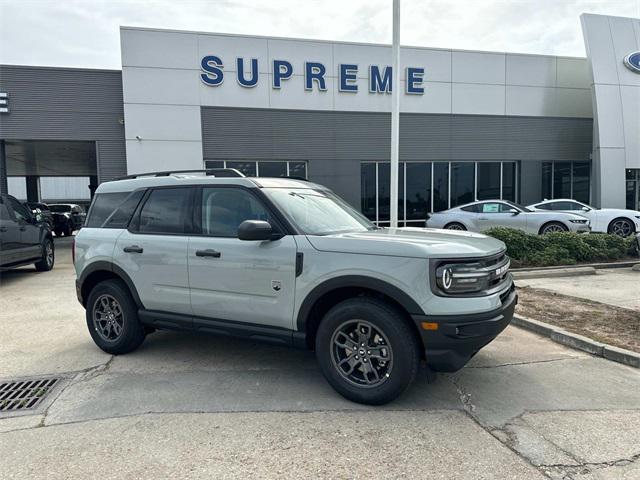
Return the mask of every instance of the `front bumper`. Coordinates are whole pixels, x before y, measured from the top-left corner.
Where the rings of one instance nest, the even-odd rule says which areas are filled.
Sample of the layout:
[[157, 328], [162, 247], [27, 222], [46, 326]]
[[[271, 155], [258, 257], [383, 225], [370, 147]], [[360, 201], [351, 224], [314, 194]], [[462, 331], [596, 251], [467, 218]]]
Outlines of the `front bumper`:
[[[482, 348], [493, 340], [511, 322], [517, 302], [517, 294], [513, 283], [509, 290], [502, 294], [502, 306], [494, 310], [477, 314], [437, 316], [421, 315], [413, 315], [412, 318], [417, 326], [422, 338], [427, 366], [436, 371], [453, 372], [460, 369]], [[437, 324], [437, 330], [425, 330], [422, 325], [424, 321], [430, 324]]]

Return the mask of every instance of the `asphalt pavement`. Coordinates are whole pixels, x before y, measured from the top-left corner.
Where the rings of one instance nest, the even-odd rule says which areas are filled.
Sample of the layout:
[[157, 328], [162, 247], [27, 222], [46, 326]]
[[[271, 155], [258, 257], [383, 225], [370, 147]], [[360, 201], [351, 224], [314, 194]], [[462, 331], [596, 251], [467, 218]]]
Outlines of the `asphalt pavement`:
[[68, 239], [57, 240], [57, 264], [52, 272], [38, 273], [28, 267], [3, 274], [0, 280], [0, 323], [4, 329], [0, 342], [0, 381], [57, 374], [62, 380], [37, 411], [25, 416], [0, 414], [0, 471], [5, 479], [48, 478], [335, 478], [533, 479], [544, 478], [602, 479], [640, 479], [640, 371], [564, 347], [532, 333], [511, 326], [457, 374], [439, 374], [432, 384], [424, 375], [402, 398], [386, 406], [374, 408], [351, 403], [336, 394], [322, 377], [311, 352], [230, 339], [169, 332], [154, 332], [136, 352], [115, 358], [100, 351], [89, 338], [82, 308], [76, 299]]

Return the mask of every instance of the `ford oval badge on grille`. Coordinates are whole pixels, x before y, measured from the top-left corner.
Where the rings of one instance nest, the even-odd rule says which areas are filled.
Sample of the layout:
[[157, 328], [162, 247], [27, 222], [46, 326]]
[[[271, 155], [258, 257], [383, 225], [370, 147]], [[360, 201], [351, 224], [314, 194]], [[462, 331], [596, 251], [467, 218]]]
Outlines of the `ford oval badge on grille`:
[[640, 73], [640, 51], [639, 51], [628, 54], [624, 59], [624, 64], [627, 68], [635, 73]]

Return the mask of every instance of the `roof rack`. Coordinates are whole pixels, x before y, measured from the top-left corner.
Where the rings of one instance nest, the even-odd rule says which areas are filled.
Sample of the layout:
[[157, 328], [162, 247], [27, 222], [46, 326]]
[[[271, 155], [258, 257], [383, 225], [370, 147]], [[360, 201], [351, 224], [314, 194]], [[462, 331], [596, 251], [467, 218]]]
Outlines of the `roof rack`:
[[179, 170], [166, 171], [150, 172], [134, 174], [118, 178], [116, 179], [119, 180], [134, 179], [142, 177], [159, 177], [168, 176], [176, 174], [199, 173], [203, 173], [208, 176], [212, 176], [224, 178], [235, 177], [246, 177], [239, 170], [231, 168], [213, 168], [209, 169]]

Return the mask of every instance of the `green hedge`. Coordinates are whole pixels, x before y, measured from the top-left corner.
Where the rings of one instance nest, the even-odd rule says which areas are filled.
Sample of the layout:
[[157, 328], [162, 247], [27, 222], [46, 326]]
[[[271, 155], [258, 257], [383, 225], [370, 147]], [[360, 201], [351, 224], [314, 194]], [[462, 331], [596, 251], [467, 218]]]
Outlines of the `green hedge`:
[[595, 233], [587, 234], [560, 232], [543, 235], [527, 234], [520, 230], [501, 227], [490, 229], [487, 234], [504, 242], [507, 247], [507, 254], [511, 257], [513, 267], [531, 266], [573, 265], [578, 263], [610, 261], [628, 258], [637, 258], [640, 254], [637, 240], [635, 236], [623, 238], [615, 235]]

